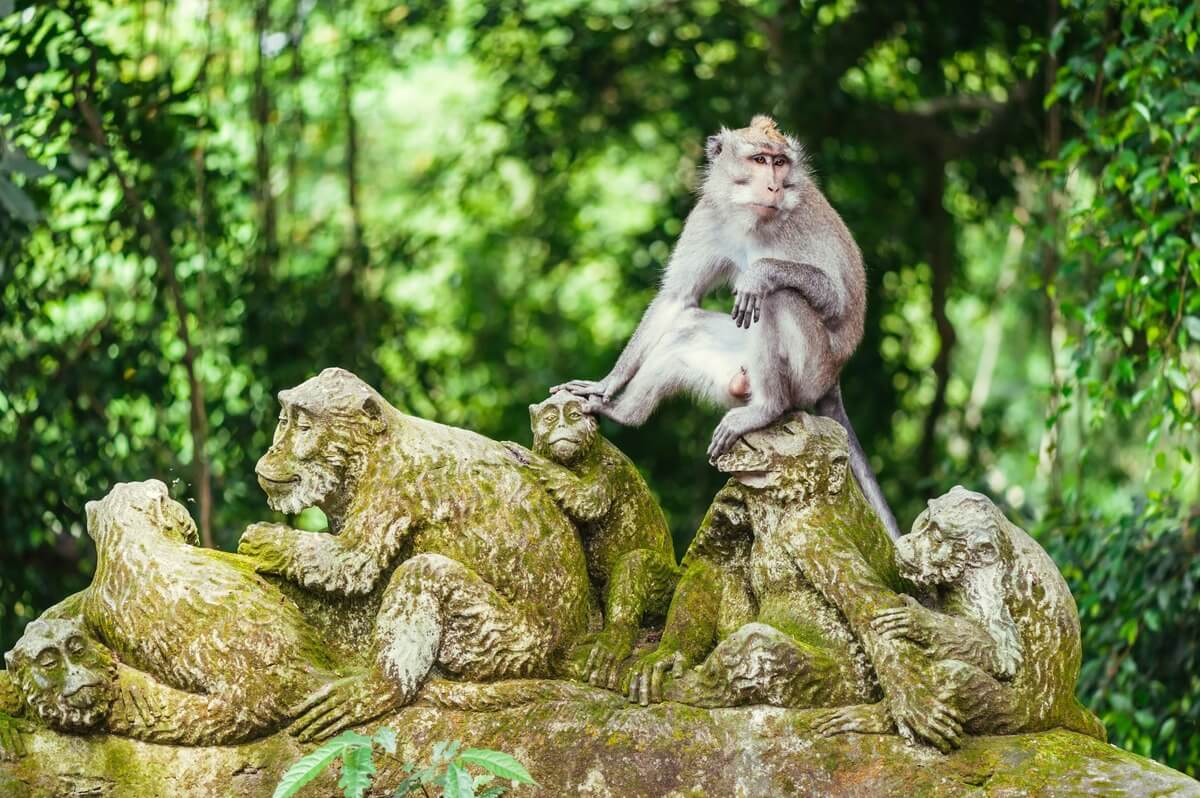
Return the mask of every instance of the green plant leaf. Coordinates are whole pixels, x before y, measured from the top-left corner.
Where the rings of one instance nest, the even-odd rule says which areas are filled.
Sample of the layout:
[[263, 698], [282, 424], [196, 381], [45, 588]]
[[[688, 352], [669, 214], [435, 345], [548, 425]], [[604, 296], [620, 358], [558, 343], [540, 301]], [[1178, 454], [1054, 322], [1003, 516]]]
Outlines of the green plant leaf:
[[393, 794], [393, 798], [403, 798], [409, 794], [420, 785], [421, 781], [418, 775], [410, 775], [401, 781]]
[[301, 788], [315, 779], [339, 756], [351, 747], [361, 745], [351, 737], [346, 736], [362, 737], [352, 732], [347, 732], [328, 741], [299, 760], [284, 773], [271, 798], [290, 798], [298, 793]]
[[470, 774], [454, 762], [448, 765], [445, 778], [443, 798], [475, 798], [474, 788]]
[[389, 727], [386, 726], [378, 728], [373, 736], [373, 742], [389, 754], [395, 754], [397, 746], [397, 733]]
[[525, 768], [513, 757], [506, 753], [485, 749], [468, 749], [461, 752], [456, 761], [460, 763], [471, 764], [481, 767], [503, 779], [531, 785], [537, 784]]
[[342, 789], [345, 798], [361, 798], [369, 786], [376, 771], [372, 755], [372, 749], [368, 747], [355, 745], [346, 749], [344, 753], [342, 772], [338, 782], [338, 787]]

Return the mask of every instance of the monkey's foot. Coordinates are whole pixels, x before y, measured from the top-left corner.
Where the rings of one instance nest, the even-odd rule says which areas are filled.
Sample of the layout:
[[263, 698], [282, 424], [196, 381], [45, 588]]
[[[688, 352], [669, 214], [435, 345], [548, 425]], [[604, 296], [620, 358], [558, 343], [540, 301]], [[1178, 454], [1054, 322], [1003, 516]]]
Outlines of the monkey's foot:
[[329, 683], [312, 694], [289, 713], [296, 718], [288, 731], [303, 743], [319, 741], [352, 726], [361, 725], [403, 705], [408, 697], [393, 683], [372, 673], [363, 673]]
[[621, 662], [632, 652], [632, 642], [625, 633], [610, 633], [610, 629], [600, 634], [592, 645], [584, 670], [586, 680], [591, 685], [615, 691], [618, 686]]
[[896, 728], [884, 703], [878, 702], [874, 704], [855, 705], [826, 710], [819, 714], [815, 726], [819, 733], [827, 737], [848, 733], [877, 734], [895, 734]]
[[670, 678], [682, 676], [688, 663], [682, 652], [669, 648], [662, 647], [639, 658], [626, 673], [622, 689], [631, 703], [638, 703], [643, 706], [663, 701], [664, 686]]
[[724, 416], [714, 432], [708, 451], [710, 463], [725, 453], [745, 434], [764, 427], [775, 419], [775, 414], [767, 412], [761, 408], [752, 405], [730, 409]]

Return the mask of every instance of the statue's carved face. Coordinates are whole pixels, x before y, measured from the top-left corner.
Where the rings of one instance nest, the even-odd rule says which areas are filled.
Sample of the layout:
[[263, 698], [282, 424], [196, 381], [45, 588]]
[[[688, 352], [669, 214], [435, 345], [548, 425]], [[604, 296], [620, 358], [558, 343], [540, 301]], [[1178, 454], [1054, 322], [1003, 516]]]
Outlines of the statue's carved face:
[[831, 495], [839, 493], [845, 485], [848, 460], [848, 440], [845, 432], [836, 421], [822, 417], [798, 414], [760, 430], [746, 434], [726, 453], [716, 460], [715, 466], [748, 487], [767, 490], [780, 497], [795, 500], [822, 494]]
[[279, 395], [281, 410], [272, 445], [256, 465], [256, 474], [272, 509], [288, 514], [296, 514], [309, 507], [327, 505], [350, 489], [354, 476], [354, 465], [360, 462], [384, 428], [383, 402], [372, 389], [352, 374], [340, 369], [328, 369], [294, 389], [282, 391]]
[[588, 453], [598, 434], [598, 424], [595, 418], [584, 411], [584, 401], [565, 391], [560, 391], [539, 404], [529, 405], [533, 441], [533, 450], [538, 454], [563, 465], [570, 465]]
[[177, 542], [198, 545], [199, 538], [195, 522], [182, 504], [171, 499], [166, 485], [158, 480], [147, 480], [142, 482], [117, 483], [102, 500], [88, 502], [85, 507], [88, 532], [98, 545], [103, 545], [114, 531], [146, 530]]
[[110, 653], [89, 637], [78, 619], [39, 619], [30, 623], [12, 651], [4, 656], [13, 681], [29, 708], [47, 725], [61, 730], [75, 732], [95, 729], [107, 716], [115, 697], [116, 665]]
[[918, 585], [932, 586], [956, 583], [967, 568], [988, 565], [995, 562], [998, 553], [999, 511], [987, 497], [957, 486], [945, 495], [929, 502], [926, 510], [917, 517], [910, 533], [899, 538], [895, 544], [895, 558], [900, 574]]

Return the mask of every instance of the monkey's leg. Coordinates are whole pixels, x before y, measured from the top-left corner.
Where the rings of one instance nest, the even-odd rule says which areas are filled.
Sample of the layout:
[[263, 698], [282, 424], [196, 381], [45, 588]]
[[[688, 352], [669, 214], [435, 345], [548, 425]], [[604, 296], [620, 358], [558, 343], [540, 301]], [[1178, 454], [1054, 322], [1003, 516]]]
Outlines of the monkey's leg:
[[[782, 290], [768, 295], [762, 300], [761, 320], [749, 331], [739, 331], [734, 334], [748, 338], [748, 371], [750, 400], [747, 405], [729, 410], [716, 428], [708, 452], [710, 458], [718, 457], [729, 449], [742, 435], [769, 425], [798, 403], [795, 386], [813, 383], [811, 378], [793, 372], [803, 371], [806, 363], [821, 361], [819, 347], [828, 348], [827, 336], [816, 321], [813, 312], [794, 291]], [[808, 335], [813, 335], [815, 343], [804, 340]]]
[[940, 685], [941, 697], [955, 712], [963, 730], [973, 734], [1011, 734], [1025, 730], [1028, 712], [1015, 699], [1013, 685], [999, 681], [979, 667], [957, 660], [939, 660], [930, 667], [931, 683]]
[[619, 396], [608, 405], [594, 399], [589, 405], [589, 412], [600, 414], [627, 426], [641, 426], [665, 398], [687, 391], [700, 399], [721, 406], [728, 406], [734, 401], [729, 392], [730, 377], [740, 369], [747, 356], [748, 339], [739, 335], [731, 320], [724, 314], [692, 308], [678, 314], [676, 328], [664, 336], [647, 355], [644, 363]]
[[671, 556], [664, 552], [648, 549], [638, 549], [625, 554], [617, 561], [610, 576], [605, 616], [606, 625], [592, 646], [585, 669], [588, 681], [593, 685], [615, 690], [618, 685], [620, 664], [630, 653], [640, 625], [647, 614], [665, 614], [679, 577], [679, 570]]
[[376, 664], [367, 672], [342, 679], [314, 693], [300, 708], [300, 716], [290, 729], [304, 741], [318, 740], [364, 722], [411, 702], [435, 664], [454, 674], [476, 681], [526, 676], [544, 667], [549, 653], [544, 634], [525, 611], [514, 605], [467, 566], [440, 554], [428, 553], [409, 558], [395, 571], [384, 594], [375, 627]]
[[703, 707], [736, 706], [761, 703], [786, 707], [810, 707], [836, 705], [859, 700], [850, 666], [822, 648], [796, 640], [772, 626], [755, 622], [743, 626], [719, 644], [700, 666], [666, 687], [664, 693], [666, 699]]

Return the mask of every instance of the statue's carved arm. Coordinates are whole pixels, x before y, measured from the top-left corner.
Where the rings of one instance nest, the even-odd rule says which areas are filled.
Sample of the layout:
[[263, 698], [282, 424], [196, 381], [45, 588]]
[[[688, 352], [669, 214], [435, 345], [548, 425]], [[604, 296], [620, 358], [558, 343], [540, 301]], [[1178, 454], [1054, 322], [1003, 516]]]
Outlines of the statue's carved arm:
[[908, 606], [882, 611], [873, 621], [873, 629], [886, 639], [907, 639], [920, 646], [931, 658], [941, 660], [952, 659], [975, 665], [998, 679], [1006, 680], [1014, 677], [1024, 660], [1018, 631], [1007, 609], [1001, 605], [1002, 617], [993, 619], [994, 632], [983, 624], [968, 618], [940, 613], [925, 608], [910, 600]]
[[408, 516], [382, 521], [365, 512], [350, 519], [340, 533], [308, 532], [273, 523], [257, 523], [247, 528], [239, 544], [239, 552], [254, 559], [258, 571], [278, 574], [309, 589], [344, 595], [363, 595], [373, 590], [410, 535], [413, 522]]
[[948, 704], [938, 692], [939, 686], [930, 684], [924, 668], [927, 662], [918, 649], [907, 641], [884, 637], [873, 629], [872, 620], [885, 610], [906, 607], [906, 599], [889, 586], [836, 524], [821, 528], [805, 522], [796, 523], [785, 518], [782, 522], [791, 526], [785, 543], [795, 565], [824, 597], [840, 610], [857, 639], [861, 642], [876, 671], [891, 718], [905, 737], [926, 740], [944, 751], [955, 747], [963, 731]]
[[610, 510], [614, 497], [612, 484], [609, 479], [599, 478], [590, 480], [582, 479], [567, 468], [539, 457], [533, 457], [527, 466], [538, 478], [543, 487], [571, 519], [579, 523], [594, 522], [604, 517]]

